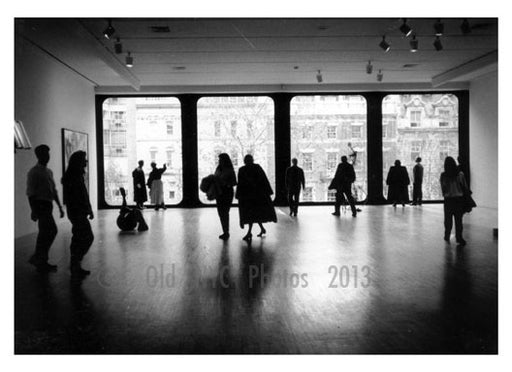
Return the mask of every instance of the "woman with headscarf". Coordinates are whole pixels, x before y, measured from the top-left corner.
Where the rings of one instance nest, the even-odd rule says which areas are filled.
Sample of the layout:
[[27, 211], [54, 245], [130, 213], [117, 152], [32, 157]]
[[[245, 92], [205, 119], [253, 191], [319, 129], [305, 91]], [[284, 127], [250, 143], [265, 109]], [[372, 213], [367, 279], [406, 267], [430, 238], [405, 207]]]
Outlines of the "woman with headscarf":
[[388, 186], [388, 201], [392, 202], [395, 208], [397, 203], [401, 203], [404, 208], [406, 203], [410, 202], [409, 201], [408, 187], [410, 183], [409, 175], [405, 166], [401, 166], [400, 160], [395, 160], [394, 166], [390, 167], [386, 182]]
[[445, 160], [444, 165], [444, 172], [441, 174], [440, 179], [441, 187], [444, 198], [444, 225], [445, 229], [444, 236], [444, 240], [449, 242], [454, 219], [455, 222], [455, 227], [456, 241], [460, 246], [464, 246], [466, 243], [462, 236], [463, 227], [464, 199], [465, 194], [469, 193], [469, 189], [463, 172], [458, 168], [456, 162], [452, 157], [448, 156]]
[[242, 239], [248, 242], [252, 240], [252, 229], [253, 223], [258, 223], [261, 230], [257, 237], [261, 237], [266, 231], [262, 224], [265, 222], [277, 222], [276, 214], [270, 197], [273, 192], [267, 177], [260, 165], [254, 163], [253, 155], [246, 155], [244, 159], [244, 165], [239, 169], [238, 176], [238, 184], [236, 193], [236, 197], [239, 201], [240, 225], [243, 230], [245, 224], [249, 225], [248, 233]]
[[223, 232], [224, 233], [218, 237], [224, 241], [230, 238], [229, 230], [229, 213], [233, 200], [234, 194], [233, 187], [237, 184], [235, 172], [230, 158], [227, 153], [221, 153], [218, 157], [219, 160], [218, 165], [214, 174], [216, 185], [216, 195], [217, 209]]
[[86, 153], [83, 151], [77, 151], [71, 155], [68, 166], [62, 179], [64, 200], [67, 210], [67, 215], [72, 225], [72, 239], [70, 247], [71, 258], [70, 269], [72, 278], [79, 279], [90, 274], [90, 270], [84, 270], [81, 266], [81, 262], [83, 258], [88, 251], [94, 239], [90, 223], [88, 219], [92, 220], [94, 216], [91, 206], [87, 189], [84, 180], [85, 168], [87, 164]]
[[167, 169], [166, 165], [164, 164], [163, 168], [157, 168], [156, 163], [152, 162], [151, 164], [152, 170], [149, 175], [147, 185], [150, 189], [150, 193], [151, 203], [155, 206], [155, 210], [161, 208], [165, 210], [166, 208], [164, 200], [163, 188], [163, 184], [161, 180], [162, 175]]

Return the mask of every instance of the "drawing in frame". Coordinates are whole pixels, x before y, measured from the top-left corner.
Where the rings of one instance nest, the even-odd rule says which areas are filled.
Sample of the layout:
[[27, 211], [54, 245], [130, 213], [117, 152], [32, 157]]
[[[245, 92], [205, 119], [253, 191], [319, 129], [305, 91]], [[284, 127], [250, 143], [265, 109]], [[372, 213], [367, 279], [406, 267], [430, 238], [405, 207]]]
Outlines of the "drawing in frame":
[[[81, 150], [86, 152], [88, 158], [89, 158], [88, 143], [88, 134], [81, 132], [68, 129], [62, 127], [62, 151], [63, 175], [68, 165], [71, 154], [77, 151]], [[89, 190], [89, 167], [88, 162], [85, 170], [84, 179], [87, 190]]]

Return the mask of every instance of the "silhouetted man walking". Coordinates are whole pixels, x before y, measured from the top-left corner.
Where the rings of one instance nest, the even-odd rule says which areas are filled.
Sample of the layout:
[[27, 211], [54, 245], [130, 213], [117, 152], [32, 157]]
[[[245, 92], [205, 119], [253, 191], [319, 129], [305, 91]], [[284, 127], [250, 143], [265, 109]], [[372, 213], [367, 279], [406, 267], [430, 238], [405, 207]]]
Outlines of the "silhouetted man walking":
[[37, 238], [35, 252], [28, 262], [34, 265], [40, 271], [56, 271], [57, 266], [48, 263], [48, 252], [57, 234], [57, 227], [53, 215], [53, 200], [58, 204], [61, 219], [65, 216], [58, 196], [52, 171], [47, 166], [50, 158], [49, 147], [43, 144], [36, 147], [35, 152], [38, 162], [28, 173], [27, 178], [27, 188], [26, 193], [28, 197], [31, 210], [31, 219], [38, 222], [38, 228], [39, 232]]
[[352, 216], [356, 217], [357, 213], [354, 200], [352, 196], [351, 190], [352, 184], [355, 180], [355, 172], [353, 166], [347, 162], [347, 157], [342, 155], [341, 162], [337, 168], [334, 178], [329, 186], [329, 190], [335, 189], [336, 191], [335, 211], [332, 215], [339, 216], [340, 214], [340, 207], [345, 197], [346, 198], [350, 206], [352, 212]]
[[303, 170], [297, 166], [297, 159], [293, 157], [292, 162], [292, 166], [286, 169], [285, 178], [285, 185], [287, 189], [289, 205], [290, 207], [290, 216], [294, 215], [297, 216], [301, 189], [305, 187], [305, 179]]

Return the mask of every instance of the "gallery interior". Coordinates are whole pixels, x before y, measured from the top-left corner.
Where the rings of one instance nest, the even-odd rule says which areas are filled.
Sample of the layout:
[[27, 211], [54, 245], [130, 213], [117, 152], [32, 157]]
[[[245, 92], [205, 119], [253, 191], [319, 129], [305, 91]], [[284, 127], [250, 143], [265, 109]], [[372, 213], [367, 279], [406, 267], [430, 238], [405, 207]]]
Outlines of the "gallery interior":
[[[492, 354], [498, 353], [498, 19], [494, 18], [396, 18], [15, 18], [15, 119], [21, 140], [15, 151], [15, 352], [19, 354]], [[61, 180], [71, 152], [82, 149], [87, 155], [85, 181], [94, 215], [90, 222], [95, 239], [81, 263], [91, 274], [78, 283], [70, 278], [71, 222], [53, 210], [58, 232], [49, 252], [49, 262], [58, 266], [56, 272], [40, 273], [28, 261], [33, 253], [38, 231], [26, 194], [28, 172], [37, 162], [33, 149], [43, 143], [51, 149], [49, 163], [61, 200], [63, 187]], [[221, 152], [229, 154], [236, 174], [244, 164], [244, 156], [250, 153], [268, 176], [277, 222], [264, 223], [266, 234], [260, 237], [255, 224], [252, 241], [242, 240], [248, 229], [240, 227], [237, 197], [230, 211], [230, 239], [219, 239], [222, 229], [214, 202], [200, 189], [202, 179], [215, 172]], [[455, 235], [443, 240], [443, 196], [439, 180], [447, 156], [458, 159], [477, 207], [463, 216], [465, 246], [456, 243]], [[156, 209], [149, 199], [141, 211], [149, 231], [121, 231], [116, 223], [125, 189], [129, 206], [135, 206], [132, 172], [143, 159], [146, 180], [153, 162], [166, 169], [162, 176], [164, 208]], [[413, 168], [419, 156], [423, 165], [423, 203], [393, 206], [388, 199], [387, 175], [397, 159], [405, 166], [412, 182], [407, 191], [412, 199]], [[337, 193], [329, 187], [342, 156], [348, 156], [356, 174], [352, 189], [358, 213], [356, 218], [344, 204], [339, 216], [332, 216]], [[289, 211], [285, 175], [294, 157], [306, 176], [296, 217]]]

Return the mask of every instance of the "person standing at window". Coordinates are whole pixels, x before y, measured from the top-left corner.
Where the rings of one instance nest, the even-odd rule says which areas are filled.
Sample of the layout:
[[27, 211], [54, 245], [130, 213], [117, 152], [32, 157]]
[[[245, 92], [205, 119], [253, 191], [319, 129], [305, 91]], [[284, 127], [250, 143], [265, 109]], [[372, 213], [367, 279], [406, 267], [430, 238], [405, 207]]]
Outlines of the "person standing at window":
[[277, 217], [270, 197], [273, 192], [267, 177], [260, 165], [254, 163], [253, 155], [246, 155], [244, 158], [245, 165], [240, 168], [238, 174], [238, 185], [236, 193], [236, 197], [239, 201], [240, 226], [243, 230], [245, 224], [249, 225], [248, 233], [244, 236], [243, 240], [250, 242], [252, 239], [252, 225], [257, 222], [261, 230], [258, 236], [262, 236], [267, 232], [263, 226], [263, 222], [277, 222]]
[[223, 232], [224, 233], [218, 237], [224, 241], [230, 238], [229, 230], [229, 213], [233, 200], [234, 194], [233, 187], [237, 184], [234, 170], [231, 159], [227, 153], [221, 153], [218, 157], [218, 165], [214, 174], [217, 185], [216, 192], [217, 211], [219, 216]]
[[405, 166], [401, 166], [400, 160], [395, 160], [394, 166], [390, 167], [387, 178], [386, 183], [388, 186], [388, 201], [392, 202], [394, 207], [396, 207], [397, 203], [401, 203], [404, 208], [406, 203], [409, 201], [408, 186], [410, 183], [409, 175]]
[[161, 180], [162, 175], [167, 169], [166, 165], [164, 164], [163, 168], [157, 168], [156, 163], [152, 161], [151, 165], [152, 169], [148, 178], [147, 185], [150, 189], [150, 195], [151, 201], [155, 206], [155, 211], [161, 208], [165, 210], [166, 208], [164, 201], [163, 184]]
[[143, 170], [144, 162], [143, 160], [139, 160], [138, 164], [139, 166], [132, 172], [134, 192], [134, 201], [138, 209], [143, 209], [143, 205], [147, 200], [147, 192], [146, 188], [145, 175]]
[[56, 271], [58, 266], [47, 263], [49, 250], [57, 234], [57, 227], [53, 215], [53, 200], [59, 206], [60, 218], [64, 218], [64, 213], [58, 196], [52, 171], [47, 167], [50, 157], [49, 153], [50, 149], [47, 145], [42, 144], [35, 148], [35, 154], [38, 160], [37, 164], [31, 168], [27, 175], [27, 186], [26, 193], [28, 197], [31, 210], [31, 219], [38, 222], [38, 234], [36, 242], [35, 252], [28, 261], [40, 271]]
[[72, 239], [70, 247], [71, 259], [70, 268], [72, 279], [79, 280], [90, 274], [90, 270], [84, 270], [81, 266], [81, 262], [83, 258], [88, 251], [93, 242], [94, 237], [88, 217], [91, 221], [94, 217], [91, 206], [87, 189], [84, 180], [85, 168], [87, 164], [86, 155], [85, 151], [76, 151], [71, 155], [68, 166], [62, 179], [64, 195], [64, 202], [66, 206], [68, 217], [72, 225]]
[[340, 216], [340, 207], [343, 201], [346, 197], [351, 209], [353, 218], [357, 216], [357, 211], [355, 207], [355, 202], [351, 191], [352, 187], [352, 183], [355, 182], [355, 172], [353, 167], [349, 162], [348, 164], [347, 156], [342, 156], [341, 161], [337, 168], [335, 175], [328, 188], [331, 190], [335, 189], [336, 191], [335, 211], [332, 214], [336, 216]]
[[420, 205], [421, 207], [422, 201], [422, 186], [424, 169], [421, 163], [422, 160], [421, 157], [416, 157], [416, 164], [413, 168], [413, 198], [412, 205]]
[[456, 240], [459, 245], [462, 246], [466, 245], [466, 241], [462, 238], [463, 226], [464, 200], [464, 195], [469, 192], [469, 190], [464, 174], [457, 166], [456, 162], [452, 157], [448, 156], [445, 160], [444, 165], [444, 171], [439, 178], [444, 199], [444, 228], [445, 226], [444, 239], [446, 242], [450, 242], [450, 237], [454, 219], [455, 223], [455, 230]]
[[305, 179], [303, 170], [297, 164], [298, 162], [296, 158], [292, 158], [292, 166], [286, 169], [285, 178], [285, 185], [287, 190], [290, 209], [290, 216], [297, 216], [301, 189], [305, 189]]

